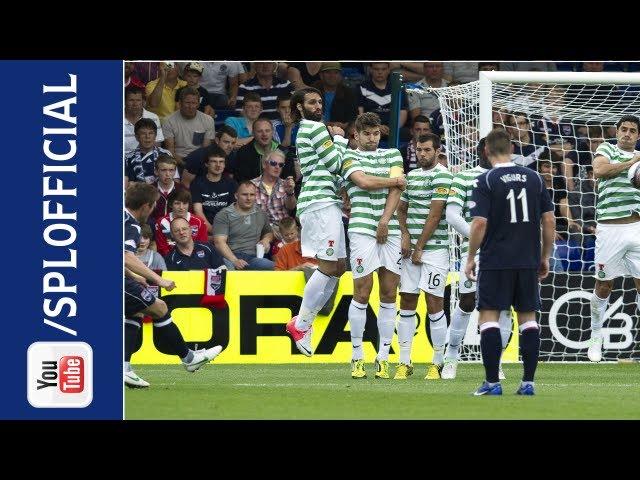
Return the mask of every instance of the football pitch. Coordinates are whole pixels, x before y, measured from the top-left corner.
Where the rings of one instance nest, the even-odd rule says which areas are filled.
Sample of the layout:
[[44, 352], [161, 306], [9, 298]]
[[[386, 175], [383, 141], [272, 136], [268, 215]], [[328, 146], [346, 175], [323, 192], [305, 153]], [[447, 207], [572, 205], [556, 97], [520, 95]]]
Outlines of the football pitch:
[[[349, 364], [210, 365], [190, 375], [180, 365], [134, 365], [136, 373], [152, 384], [148, 389], [126, 390], [126, 419], [428, 419], [640, 419], [640, 364], [539, 364], [536, 376], [536, 397], [523, 397], [515, 395], [522, 373], [521, 364], [504, 364], [503, 397], [474, 397], [470, 395], [480, 384], [485, 374], [481, 364], [460, 364], [456, 380], [424, 380], [426, 365], [416, 364], [414, 374], [405, 381], [373, 378], [374, 368], [372, 363], [367, 363], [367, 379], [351, 379]], [[392, 377], [396, 369], [394, 365], [389, 369]]]

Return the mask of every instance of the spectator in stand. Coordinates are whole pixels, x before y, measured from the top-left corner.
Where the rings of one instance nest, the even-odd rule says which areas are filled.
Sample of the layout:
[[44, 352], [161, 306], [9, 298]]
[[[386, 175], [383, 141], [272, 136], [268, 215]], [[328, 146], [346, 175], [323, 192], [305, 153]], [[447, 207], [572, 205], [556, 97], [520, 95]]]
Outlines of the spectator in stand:
[[168, 270], [181, 271], [195, 270], [216, 269], [223, 265], [223, 260], [217, 251], [208, 244], [200, 242], [194, 242], [192, 234], [192, 228], [186, 218], [182, 217], [175, 217], [170, 224], [170, 232], [171, 236], [175, 241], [175, 247], [165, 258]]
[[582, 225], [582, 232], [584, 236], [582, 241], [584, 269], [588, 269], [589, 266], [593, 264], [594, 259], [595, 235], [597, 223], [595, 218], [596, 212], [596, 181], [594, 175], [593, 168], [590, 164], [583, 167], [584, 176], [577, 181], [576, 190], [568, 192], [568, 201], [572, 215], [576, 222]]
[[481, 71], [499, 71], [500, 69], [500, 64], [497, 62], [479, 62], [478, 65], [478, 70]]
[[203, 65], [197, 62], [189, 62], [184, 67], [182, 78], [186, 81], [187, 85], [181, 88], [176, 91], [175, 101], [180, 102], [180, 94], [183, 88], [191, 87], [197, 90], [200, 96], [200, 102], [198, 108], [199, 111], [212, 117], [216, 117], [213, 106], [207, 90], [199, 84], [204, 69]]
[[[216, 132], [213, 144], [206, 147], [200, 147], [189, 154], [185, 159], [185, 168], [182, 175], [182, 183], [188, 188], [195, 177], [199, 175], [203, 176], [207, 174], [206, 162], [209, 154], [213, 147], [218, 147], [224, 150], [227, 165], [230, 160], [235, 154], [235, 147], [237, 140], [237, 134], [235, 130], [227, 125], [222, 125]], [[232, 177], [231, 172], [225, 170], [225, 176]]]
[[555, 62], [500, 62], [500, 71], [532, 71], [553, 72], [557, 71], [557, 67]]
[[129, 87], [141, 88], [144, 92], [145, 84], [137, 75], [135, 71], [135, 62], [125, 62], [124, 67], [124, 85], [125, 89]]
[[[438, 98], [434, 93], [423, 92], [423, 93], [408, 92], [408, 97], [409, 111], [411, 118], [415, 120], [418, 115], [422, 115], [428, 117], [432, 115], [440, 106]], [[424, 62], [423, 67], [424, 77], [416, 83], [424, 89], [431, 88], [442, 88], [447, 86], [448, 82], [443, 78], [444, 72], [443, 62]]]
[[349, 122], [355, 121], [358, 112], [355, 92], [346, 86], [343, 81], [341, 73], [341, 64], [338, 62], [326, 62], [321, 65], [319, 73], [320, 81], [312, 85], [320, 91], [323, 99], [323, 122], [328, 125], [333, 126], [338, 126], [344, 130]]
[[[577, 151], [573, 149], [573, 145], [569, 144], [563, 148], [561, 152], [562, 158], [562, 173], [567, 181], [567, 187], [569, 191], [575, 190], [581, 176], [580, 171], [591, 165], [597, 148], [604, 140], [604, 133], [601, 126], [597, 125], [588, 127], [588, 133], [586, 138], [578, 139], [577, 144]], [[555, 145], [551, 145], [552, 153], [558, 152], [560, 157], [560, 153]]]
[[293, 62], [291, 63], [287, 62], [286, 77], [291, 83], [294, 89], [299, 89], [307, 86], [311, 86], [315, 83], [320, 80], [319, 72], [322, 64], [321, 62]]
[[[255, 62], [255, 77], [240, 85], [238, 92], [237, 101], [242, 103], [247, 93], [254, 92], [261, 96], [264, 115], [271, 120], [277, 119], [276, 99], [281, 93], [293, 93], [293, 87], [289, 80], [282, 80], [275, 75], [277, 68], [277, 62]], [[236, 111], [240, 114], [240, 108], [236, 107]]]
[[[260, 117], [253, 123], [253, 140], [249, 143], [238, 150], [235, 156], [235, 161], [230, 166], [229, 170], [233, 172], [234, 177], [238, 183], [258, 177], [262, 174], [262, 158], [269, 152], [278, 148], [287, 153], [288, 148], [279, 144], [273, 140], [273, 127], [270, 120], [264, 117]], [[281, 174], [281, 178], [285, 178], [296, 175], [293, 157], [287, 156], [284, 168]]]
[[268, 216], [269, 222], [274, 230], [275, 238], [281, 238], [278, 229], [279, 222], [284, 218], [291, 216], [290, 212], [296, 208], [297, 200], [294, 193], [295, 187], [295, 182], [292, 176], [285, 179], [280, 178], [280, 174], [285, 164], [285, 154], [280, 150], [277, 149], [267, 153], [262, 159], [263, 171], [262, 175], [250, 181], [256, 186], [256, 203]]
[[141, 227], [140, 237], [140, 241], [135, 255], [150, 269], [156, 271], [156, 273], [167, 270], [166, 264], [164, 258], [156, 251], [149, 248], [152, 240], [153, 240], [153, 236], [151, 228], [147, 223], [143, 223], [139, 226]]
[[[155, 165], [156, 161], [160, 155], [166, 155], [171, 156], [171, 152], [160, 147], [156, 147], [156, 141], [157, 127], [155, 123], [152, 119], [142, 118], [134, 125], [135, 137], [139, 143], [138, 147], [126, 154], [124, 158], [125, 172], [125, 187], [131, 182], [142, 182], [152, 184], [157, 180], [155, 172]], [[176, 171], [175, 178], [180, 179]]]
[[184, 158], [200, 146], [209, 146], [215, 135], [215, 128], [213, 118], [198, 111], [199, 99], [199, 94], [197, 90], [190, 87], [182, 89], [180, 96], [180, 109], [166, 118], [163, 124], [165, 139], [165, 145], [177, 161], [179, 168], [184, 168]]
[[418, 81], [423, 78], [423, 62], [390, 62], [390, 68], [393, 72], [397, 72], [401, 74], [403, 78], [403, 82], [408, 83], [414, 83]]
[[277, 108], [279, 116], [279, 119], [272, 121], [273, 133], [273, 140], [286, 147], [289, 147], [295, 144], [298, 129], [298, 125], [293, 120], [291, 116], [291, 110], [290, 105], [291, 99], [291, 95], [287, 93], [283, 93], [277, 97]]
[[271, 260], [258, 256], [257, 248], [260, 243], [263, 252], [269, 252], [273, 234], [267, 215], [256, 205], [256, 187], [251, 181], [243, 181], [239, 185], [235, 195], [236, 201], [231, 205], [223, 209], [216, 215], [214, 223], [214, 241], [216, 248], [223, 256], [225, 265], [231, 270], [273, 270], [274, 264]]
[[143, 108], [144, 102], [144, 89], [133, 86], [130, 86], [125, 89], [125, 105], [124, 120], [125, 142], [125, 154], [133, 150], [138, 146], [138, 141], [135, 137], [135, 132], [134, 127], [138, 120], [142, 118], [147, 118], [153, 120], [157, 127], [156, 138], [156, 146], [159, 147], [164, 140], [159, 117]]
[[252, 133], [253, 129], [253, 124], [260, 116], [263, 110], [261, 97], [254, 92], [248, 92], [243, 99], [243, 103], [240, 117], [226, 117], [224, 124], [231, 127], [237, 132], [237, 137], [236, 148], [239, 148], [251, 142], [253, 139]]
[[[214, 109], [232, 109], [235, 107], [239, 84], [239, 75], [244, 73], [244, 68], [240, 62], [201, 62], [204, 67], [200, 84], [208, 91], [211, 104]], [[227, 92], [227, 82], [229, 90]]]
[[271, 243], [271, 256], [277, 263], [277, 255], [284, 246], [299, 240], [299, 228], [294, 218], [290, 217], [285, 217], [279, 222], [277, 226], [280, 233], [280, 238]]
[[420, 136], [428, 133], [432, 133], [429, 119], [423, 115], [418, 115], [413, 119], [413, 123], [410, 130], [412, 137], [411, 139], [405, 147], [400, 148], [400, 152], [403, 158], [404, 168], [405, 174], [414, 169], [417, 168], [416, 147], [417, 140]]
[[[358, 113], [371, 112], [377, 113], [381, 120], [381, 138], [388, 139], [389, 131], [391, 104], [391, 96], [392, 90], [389, 78], [390, 72], [389, 63], [385, 62], [378, 62], [370, 64], [371, 77], [361, 84], [356, 91], [358, 107]], [[401, 107], [399, 119], [399, 128], [404, 127], [408, 117], [408, 105], [406, 95], [401, 93]]]
[[192, 199], [190, 192], [186, 189], [172, 192], [167, 201], [170, 210], [168, 214], [158, 220], [155, 227], [155, 238], [158, 252], [162, 255], [165, 256], [174, 248], [175, 242], [171, 235], [170, 225], [174, 218], [180, 217], [185, 218], [190, 226], [193, 240], [199, 242], [207, 243], [208, 239], [205, 219], [190, 213], [189, 211]]
[[576, 265], [569, 265], [570, 259], [576, 259], [576, 253], [579, 259], [579, 246], [572, 237], [570, 239], [570, 233], [581, 232], [581, 225], [574, 221], [568, 202], [566, 184], [564, 178], [557, 175], [557, 167], [552, 163], [548, 152], [544, 152], [538, 160], [537, 165], [539, 173], [542, 178], [555, 207], [554, 214], [556, 218], [556, 231], [554, 251], [551, 261], [551, 270], [560, 271], [567, 270], [567, 267], [575, 270]]
[[194, 213], [204, 219], [209, 237], [209, 241], [213, 242], [213, 227], [215, 216], [219, 211], [233, 203], [234, 198], [237, 188], [237, 184], [234, 180], [223, 175], [225, 168], [225, 153], [220, 147], [212, 145], [209, 150], [206, 165], [207, 173], [204, 175], [199, 175], [191, 182], [190, 187], [193, 203]]
[[514, 112], [507, 117], [507, 121], [506, 130], [512, 140], [513, 149], [512, 160], [516, 164], [529, 167], [537, 171], [537, 161], [542, 154], [546, 152], [546, 158], [550, 159], [548, 148], [543, 136], [539, 134], [534, 134], [531, 129], [530, 122], [526, 114], [521, 112]]
[[448, 83], [454, 83], [459, 84], [471, 82], [478, 80], [478, 62], [444, 62], [444, 77]]
[[187, 82], [178, 78], [179, 72], [178, 66], [171, 62], [162, 62], [158, 64], [158, 78], [148, 83], [145, 88], [147, 100], [147, 109], [157, 114], [163, 124], [166, 117], [176, 111], [176, 99], [175, 101], [176, 90], [186, 86]]
[[180, 183], [175, 181], [174, 178], [177, 171], [177, 167], [175, 159], [168, 155], [159, 155], [155, 163], [155, 173], [157, 180], [153, 185], [158, 189], [159, 195], [155, 208], [149, 217], [150, 224], [154, 226], [157, 221], [169, 213], [171, 209], [168, 199], [171, 194], [175, 192], [188, 190]]

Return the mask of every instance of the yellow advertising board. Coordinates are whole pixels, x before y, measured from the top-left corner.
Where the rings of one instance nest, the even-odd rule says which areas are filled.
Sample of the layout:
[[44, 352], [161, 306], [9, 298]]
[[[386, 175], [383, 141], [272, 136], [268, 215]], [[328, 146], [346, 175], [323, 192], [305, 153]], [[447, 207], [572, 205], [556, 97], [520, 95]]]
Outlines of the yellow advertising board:
[[[353, 293], [352, 273], [348, 272], [341, 277], [333, 310], [328, 316], [318, 316], [314, 322], [313, 341], [314, 355], [309, 358], [299, 353], [285, 330], [286, 323], [297, 313], [301, 303], [305, 282], [303, 272], [227, 272], [225, 296], [229, 309], [221, 310], [200, 306], [199, 302], [204, 290], [204, 271], [163, 272], [163, 276], [176, 281], [176, 288], [170, 292], [162, 291], [162, 297], [169, 306], [173, 319], [192, 348], [201, 348], [221, 345], [225, 348], [214, 363], [244, 364], [303, 363], [348, 363], [351, 358], [351, 348], [348, 318], [348, 309]], [[412, 348], [412, 362], [426, 363], [431, 361], [433, 350], [427, 334], [425, 297], [421, 294], [417, 311], [418, 326]], [[373, 361], [376, 354], [377, 330], [376, 320], [379, 304], [377, 275], [374, 273], [374, 284], [369, 306], [363, 344], [365, 361]], [[143, 343], [141, 349], [132, 356], [132, 364], [162, 364], [179, 363], [178, 357], [161, 354], [154, 348], [152, 325], [147, 323], [143, 329]], [[518, 361], [518, 339], [517, 328], [514, 321], [514, 333], [503, 357], [503, 361]], [[389, 360], [393, 363], [397, 362], [399, 349], [395, 335]], [[450, 273], [448, 282], [457, 280]]]

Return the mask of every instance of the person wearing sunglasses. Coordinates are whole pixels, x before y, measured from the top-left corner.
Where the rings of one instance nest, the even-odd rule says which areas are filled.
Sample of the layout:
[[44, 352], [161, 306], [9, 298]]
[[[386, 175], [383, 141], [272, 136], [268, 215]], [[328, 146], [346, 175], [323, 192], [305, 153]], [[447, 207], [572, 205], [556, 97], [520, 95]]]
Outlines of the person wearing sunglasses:
[[269, 221], [273, 228], [277, 239], [281, 238], [278, 231], [278, 224], [283, 218], [291, 217], [290, 212], [296, 208], [297, 202], [294, 192], [295, 186], [294, 178], [290, 176], [285, 179], [280, 178], [280, 176], [285, 164], [285, 153], [278, 149], [265, 153], [262, 160], [262, 175], [251, 180], [256, 187], [256, 204], [268, 215]]

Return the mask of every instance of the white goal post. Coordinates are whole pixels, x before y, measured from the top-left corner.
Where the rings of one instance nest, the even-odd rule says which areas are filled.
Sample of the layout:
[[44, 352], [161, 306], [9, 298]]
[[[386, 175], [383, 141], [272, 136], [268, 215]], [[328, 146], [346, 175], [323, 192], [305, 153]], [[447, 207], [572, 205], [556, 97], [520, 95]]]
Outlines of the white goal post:
[[[591, 160], [596, 147], [603, 141], [615, 141], [615, 124], [622, 115], [629, 114], [640, 116], [640, 73], [596, 72], [520, 72], [480, 71], [478, 81], [449, 87], [421, 89], [418, 85], [408, 85], [406, 90], [409, 95], [436, 94], [440, 104], [439, 123], [442, 127], [449, 169], [453, 174], [477, 165], [476, 144], [495, 127], [506, 128], [518, 150], [512, 155], [515, 162], [536, 169], [547, 161], [553, 176], [554, 201], [562, 203], [561, 214], [556, 216], [567, 226], [564, 238], [558, 240], [554, 249], [554, 270], [542, 284], [541, 345], [541, 361], [585, 361], [590, 333], [590, 312], [589, 301], [595, 280], [593, 259], [595, 218], [587, 216], [588, 208], [593, 214], [597, 188], [591, 172]], [[640, 359], [640, 326], [636, 309], [635, 287], [631, 278], [620, 278], [615, 281], [603, 329], [604, 339], [603, 361]], [[471, 321], [461, 354], [463, 360], [479, 360], [479, 342], [475, 322]], [[451, 271], [458, 271], [460, 255], [458, 233], [451, 231]], [[457, 301], [457, 284], [451, 284], [451, 309]]]

